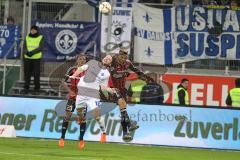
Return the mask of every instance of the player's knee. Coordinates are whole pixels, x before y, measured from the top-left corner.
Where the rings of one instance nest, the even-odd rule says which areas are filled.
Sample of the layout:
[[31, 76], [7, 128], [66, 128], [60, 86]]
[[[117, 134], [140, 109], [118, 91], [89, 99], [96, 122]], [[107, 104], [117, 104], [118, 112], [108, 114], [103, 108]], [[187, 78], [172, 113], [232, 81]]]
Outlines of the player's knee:
[[80, 118], [82, 118], [84, 115], [82, 109], [77, 109], [77, 113]]
[[96, 121], [100, 121], [100, 116], [96, 116], [95, 119]]
[[121, 122], [130, 123], [130, 119], [127, 117], [121, 117]]
[[118, 104], [120, 108], [126, 108], [126, 102], [123, 98], [119, 98], [121, 99], [118, 99]]
[[66, 122], [70, 121], [70, 119], [71, 115], [67, 115], [69, 114], [65, 115], [63, 121]]

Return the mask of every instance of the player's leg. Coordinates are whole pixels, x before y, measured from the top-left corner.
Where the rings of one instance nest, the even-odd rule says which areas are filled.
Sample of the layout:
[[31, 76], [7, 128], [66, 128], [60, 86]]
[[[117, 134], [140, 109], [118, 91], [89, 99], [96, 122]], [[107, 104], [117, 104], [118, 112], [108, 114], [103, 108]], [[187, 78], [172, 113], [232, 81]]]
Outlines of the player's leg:
[[92, 99], [88, 101], [88, 106], [90, 106], [90, 109], [93, 110], [93, 116], [99, 125], [100, 128], [102, 133], [101, 134], [100, 143], [105, 143], [106, 141], [106, 131], [103, 117], [101, 117], [100, 112], [101, 103], [99, 99], [93, 98], [89, 98]]
[[[139, 128], [139, 127], [136, 121], [130, 119], [128, 115], [127, 115], [127, 111], [126, 107], [127, 109], [126, 96], [126, 92], [128, 91], [124, 91], [116, 93], [120, 96], [118, 96], [118, 100], [117, 102], [119, 106], [120, 110], [121, 113], [126, 114], [126, 117], [128, 117], [129, 121], [128, 126], [129, 131], [133, 131]], [[126, 110], [126, 113], [125, 112]]]
[[127, 111], [127, 105], [126, 101], [122, 95], [117, 91], [116, 90], [115, 96], [115, 100], [117, 103], [119, 107], [121, 115], [121, 123], [123, 131], [123, 140], [126, 141], [131, 141], [132, 139], [132, 137], [128, 131], [133, 131], [139, 128], [139, 127], [136, 121], [134, 121], [130, 119], [128, 114]]
[[69, 121], [71, 117], [73, 110], [74, 112], [75, 105], [75, 101], [70, 99], [67, 102], [65, 115], [63, 119], [61, 134], [61, 137], [59, 141], [59, 145], [60, 147], [64, 147], [64, 141], [66, 132], [68, 127]]
[[86, 116], [87, 110], [87, 106], [86, 101], [88, 100], [83, 97], [79, 96], [77, 96], [76, 102], [76, 106], [78, 117], [78, 123], [80, 126], [79, 144], [79, 148], [82, 149], [84, 149], [84, 138], [83, 138], [86, 131]]
[[109, 100], [114, 102], [118, 105], [121, 115], [121, 124], [123, 132], [123, 137], [122, 137], [124, 141], [130, 141], [132, 140], [132, 136], [130, 134], [128, 130], [128, 126], [130, 126], [130, 119], [128, 115], [126, 107], [127, 107], [126, 101], [125, 100], [122, 95], [123, 94], [120, 94], [119, 90], [115, 90], [115, 93], [110, 93], [109, 91], [108, 96]]
[[119, 107], [121, 115], [121, 123], [123, 131], [123, 140], [126, 141], [131, 141], [132, 139], [132, 137], [129, 132], [128, 128], [130, 125], [130, 119], [126, 109], [126, 105], [127, 107], [126, 101], [122, 98], [118, 99], [117, 98], [117, 103]]
[[102, 133], [101, 134], [100, 143], [105, 143], [106, 141], [106, 131], [105, 127], [104, 120], [100, 115], [100, 109], [99, 108], [95, 108], [93, 111], [94, 117], [97, 122], [99, 125], [100, 129]]
[[83, 138], [86, 131], [86, 113], [87, 107], [80, 107], [82, 108], [77, 108], [77, 112], [79, 117], [78, 122], [78, 123], [80, 126], [79, 142], [79, 147], [80, 149], [84, 149], [84, 138]]

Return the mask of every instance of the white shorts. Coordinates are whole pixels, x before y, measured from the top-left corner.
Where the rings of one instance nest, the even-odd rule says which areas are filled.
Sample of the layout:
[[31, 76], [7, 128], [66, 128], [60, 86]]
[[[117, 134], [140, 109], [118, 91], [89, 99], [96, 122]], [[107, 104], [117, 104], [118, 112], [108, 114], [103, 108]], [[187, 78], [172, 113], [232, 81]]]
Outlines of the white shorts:
[[101, 106], [101, 104], [100, 99], [89, 97], [85, 96], [81, 96], [77, 95], [76, 100], [76, 106], [77, 110], [79, 108], [83, 108], [87, 107], [88, 112], [89, 111], [94, 109], [102, 107]]

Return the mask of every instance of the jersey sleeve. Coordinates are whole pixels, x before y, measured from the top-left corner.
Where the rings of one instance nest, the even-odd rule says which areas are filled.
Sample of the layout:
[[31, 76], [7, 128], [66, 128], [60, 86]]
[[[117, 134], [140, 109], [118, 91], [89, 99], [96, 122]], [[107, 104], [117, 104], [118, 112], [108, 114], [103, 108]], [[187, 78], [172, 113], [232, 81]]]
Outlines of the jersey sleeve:
[[129, 67], [128, 67], [131, 71], [135, 72], [138, 76], [142, 76], [145, 74], [143, 72], [138, 69], [138, 68], [134, 66], [130, 60], [127, 60], [126, 62]]
[[81, 70], [86, 71], [88, 68], [89, 67], [88, 64], [84, 64], [83, 66], [79, 67]]

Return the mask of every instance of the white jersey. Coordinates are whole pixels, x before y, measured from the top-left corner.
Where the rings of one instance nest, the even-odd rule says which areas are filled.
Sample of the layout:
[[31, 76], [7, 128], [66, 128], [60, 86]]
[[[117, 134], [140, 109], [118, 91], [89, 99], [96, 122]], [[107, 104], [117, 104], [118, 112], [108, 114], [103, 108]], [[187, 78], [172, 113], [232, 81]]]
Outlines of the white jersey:
[[96, 98], [100, 98], [99, 93], [100, 85], [104, 86], [108, 86], [109, 79], [110, 75], [110, 73], [106, 67], [104, 66], [99, 62], [95, 60], [92, 60], [88, 62], [90, 63], [84, 64], [86, 65], [81, 66], [81, 69], [85, 71], [85, 72], [84, 76], [81, 77], [79, 82], [77, 86], [78, 88], [78, 95]]

